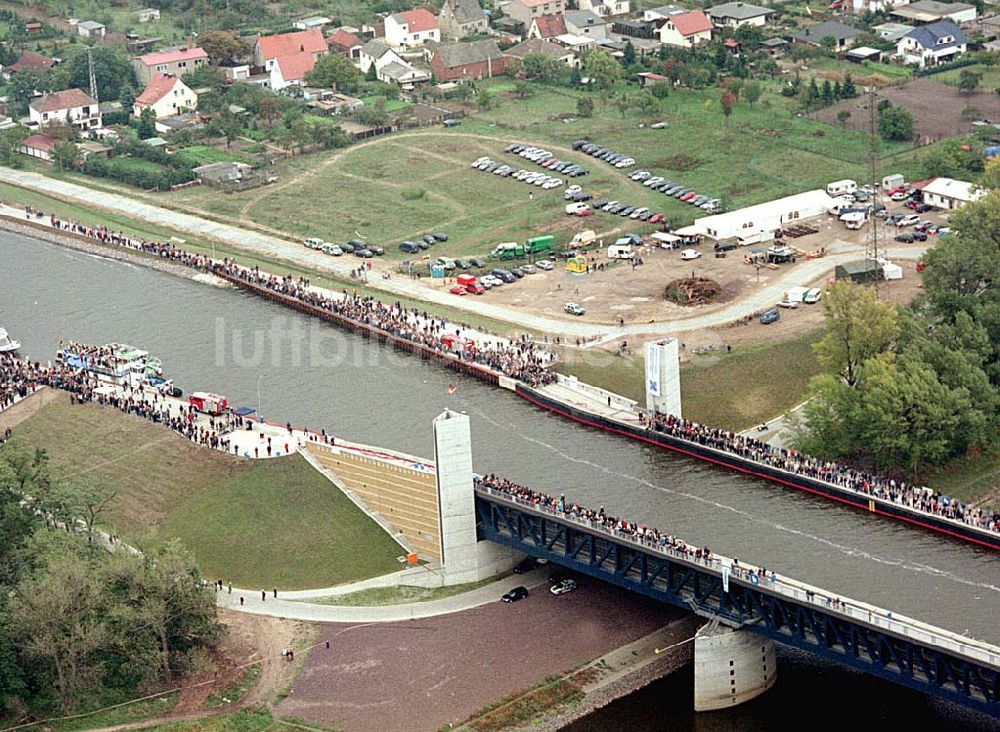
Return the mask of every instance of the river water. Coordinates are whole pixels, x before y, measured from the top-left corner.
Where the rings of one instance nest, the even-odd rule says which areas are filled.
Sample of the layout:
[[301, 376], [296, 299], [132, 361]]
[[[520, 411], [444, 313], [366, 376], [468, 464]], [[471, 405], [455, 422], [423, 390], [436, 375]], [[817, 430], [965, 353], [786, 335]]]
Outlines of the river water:
[[[432, 454], [430, 421], [446, 406], [471, 415], [475, 469], [501, 473], [517, 481], [668, 530], [686, 540], [860, 600], [991, 642], [1000, 643], [1000, 565], [996, 554], [834, 504], [829, 501], [586, 428], [536, 408], [513, 395], [235, 290], [210, 286], [133, 265], [116, 262], [0, 231], [0, 325], [22, 342], [24, 355], [48, 361], [62, 338], [94, 343], [126, 341], [161, 356], [166, 374], [185, 391], [210, 390], [226, 394], [231, 404], [257, 407], [268, 420], [325, 429], [346, 439], [389, 447], [429, 458]], [[778, 673], [812, 678], [826, 685], [837, 678], [839, 693], [876, 687], [892, 699], [906, 693], [874, 680], [791, 660]], [[736, 713], [729, 726], [705, 726], [714, 715], [673, 718], [680, 729], [715, 729], [759, 726], [752, 711]], [[758, 704], [771, 717], [775, 697], [793, 705], [801, 691], [794, 685]], [[619, 721], [633, 717], [627, 700], [611, 707]], [[679, 675], [656, 698], [669, 699], [683, 681]], [[661, 722], [647, 724], [635, 715], [635, 729], [663, 729]]]

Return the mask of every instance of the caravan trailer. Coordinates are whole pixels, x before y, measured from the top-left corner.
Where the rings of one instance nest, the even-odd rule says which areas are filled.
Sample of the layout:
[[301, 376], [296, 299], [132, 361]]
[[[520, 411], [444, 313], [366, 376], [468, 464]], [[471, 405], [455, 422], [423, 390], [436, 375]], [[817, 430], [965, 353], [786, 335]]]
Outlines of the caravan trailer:
[[856, 181], [848, 179], [833, 182], [827, 185], [826, 191], [829, 196], [835, 197], [845, 195], [853, 195], [858, 188]]

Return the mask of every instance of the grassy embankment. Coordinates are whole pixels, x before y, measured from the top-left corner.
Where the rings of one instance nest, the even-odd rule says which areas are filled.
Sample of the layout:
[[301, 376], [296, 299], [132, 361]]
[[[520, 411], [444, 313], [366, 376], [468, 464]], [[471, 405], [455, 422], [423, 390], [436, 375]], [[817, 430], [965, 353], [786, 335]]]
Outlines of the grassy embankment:
[[333, 485], [297, 455], [254, 463], [194, 445], [165, 427], [94, 405], [72, 406], [65, 400], [48, 405], [17, 427], [15, 443], [47, 450], [53, 475], [72, 484], [99, 484], [117, 492], [112, 511], [98, 523], [142, 547], [152, 547], [177, 537], [196, 557], [205, 577], [222, 578], [238, 586], [295, 589], [328, 586], [362, 579], [397, 570], [400, 547]]
[[[803, 401], [810, 378], [820, 372], [811, 345], [819, 335], [814, 331], [784, 341], [768, 342], [759, 345], [734, 347], [731, 353], [715, 352], [709, 355], [691, 357], [681, 368], [681, 385], [685, 418], [731, 430], [742, 430], [783, 413]], [[645, 404], [643, 354], [621, 357], [602, 351], [585, 351], [560, 365], [563, 372], [590, 383], [598, 383]]]
[[343, 595], [307, 600], [311, 603], [342, 606], [384, 606], [415, 602], [427, 602], [447, 598], [493, 584], [507, 575], [503, 574], [476, 582], [466, 583], [444, 587], [435, 587], [399, 586], [371, 588]]

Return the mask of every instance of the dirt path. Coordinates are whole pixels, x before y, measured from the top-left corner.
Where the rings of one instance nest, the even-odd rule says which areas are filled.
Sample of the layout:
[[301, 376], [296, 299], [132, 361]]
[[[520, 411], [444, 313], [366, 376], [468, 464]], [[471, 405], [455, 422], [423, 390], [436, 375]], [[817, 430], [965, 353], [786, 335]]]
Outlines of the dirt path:
[[8, 408], [0, 412], [0, 433], [8, 429], [13, 429], [19, 424], [33, 415], [46, 405], [61, 399], [68, 401], [68, 397], [65, 393], [55, 389], [42, 388]]

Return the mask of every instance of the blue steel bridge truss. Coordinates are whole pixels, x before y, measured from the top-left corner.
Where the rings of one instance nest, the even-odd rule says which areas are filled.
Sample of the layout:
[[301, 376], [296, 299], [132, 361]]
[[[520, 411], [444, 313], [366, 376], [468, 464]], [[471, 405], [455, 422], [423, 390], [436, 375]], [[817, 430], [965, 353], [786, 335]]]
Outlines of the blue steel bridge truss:
[[724, 591], [721, 570], [708, 567], [693, 559], [663, 553], [562, 518], [476, 490], [477, 537], [503, 544], [529, 555], [542, 558], [642, 595], [688, 609], [708, 617], [718, 617], [724, 624], [741, 627], [775, 641], [820, 656], [846, 666], [1000, 718], [1000, 672], [999, 668], [841, 614], [821, 603], [795, 599], [767, 588], [768, 583], [730, 576], [728, 593]]

